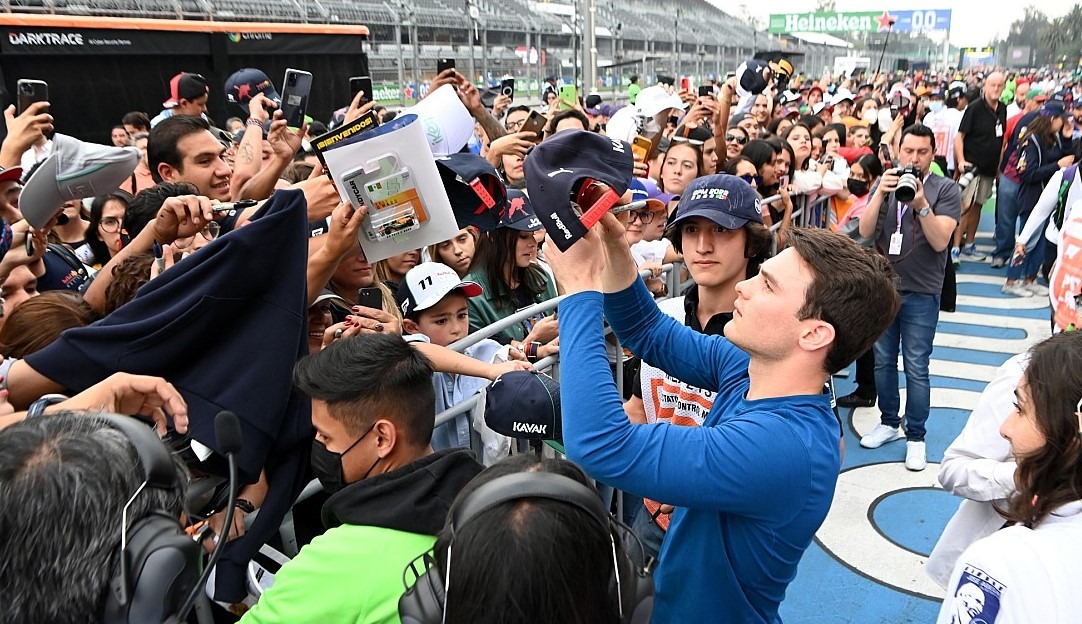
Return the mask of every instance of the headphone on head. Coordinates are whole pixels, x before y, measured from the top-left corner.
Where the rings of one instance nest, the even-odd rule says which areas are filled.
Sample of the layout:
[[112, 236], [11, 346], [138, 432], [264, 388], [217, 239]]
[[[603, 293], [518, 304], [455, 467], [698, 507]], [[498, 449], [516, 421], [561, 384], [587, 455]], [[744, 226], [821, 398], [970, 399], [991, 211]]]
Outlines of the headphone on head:
[[144, 474], [144, 481], [125, 504], [121, 518], [120, 544], [114, 554], [114, 568], [106, 592], [101, 621], [106, 624], [117, 624], [162, 622], [177, 613], [189, 593], [194, 587], [200, 574], [201, 546], [184, 532], [178, 519], [161, 510], [153, 510], [128, 525], [128, 510], [135, 499], [146, 487], [173, 491], [178, 489], [177, 472], [169, 452], [152, 429], [137, 420], [117, 415], [101, 415], [103, 419], [126, 436], [136, 451]]
[[[418, 575], [415, 583], [408, 587], [399, 601], [399, 614], [403, 624], [439, 624], [443, 623], [447, 592], [450, 584], [451, 552], [455, 533], [474, 518], [502, 503], [529, 498], [545, 498], [575, 506], [597, 519], [608, 535], [612, 546], [614, 581], [610, 590], [612, 598], [618, 606], [621, 624], [647, 624], [651, 616], [654, 598], [654, 585], [649, 565], [645, 568], [636, 568], [626, 554], [617, 550], [616, 542], [621, 539], [618, 529], [623, 527], [611, 517], [597, 494], [582, 484], [566, 476], [545, 472], [521, 472], [499, 477], [477, 488], [456, 506], [449, 520], [451, 536], [447, 558], [448, 576], [445, 580], [430, 552], [422, 556], [426, 571]], [[416, 571], [414, 560], [407, 569]]]

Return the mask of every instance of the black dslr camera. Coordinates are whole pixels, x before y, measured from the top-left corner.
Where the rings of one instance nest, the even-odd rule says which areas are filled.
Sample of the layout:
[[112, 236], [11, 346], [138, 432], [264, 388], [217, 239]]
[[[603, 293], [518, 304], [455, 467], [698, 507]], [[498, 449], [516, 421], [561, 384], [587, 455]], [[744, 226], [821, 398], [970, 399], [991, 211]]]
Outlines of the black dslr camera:
[[899, 180], [895, 191], [895, 195], [898, 200], [902, 202], [909, 202], [913, 200], [916, 194], [921, 173], [920, 169], [915, 164], [909, 164], [898, 170]]

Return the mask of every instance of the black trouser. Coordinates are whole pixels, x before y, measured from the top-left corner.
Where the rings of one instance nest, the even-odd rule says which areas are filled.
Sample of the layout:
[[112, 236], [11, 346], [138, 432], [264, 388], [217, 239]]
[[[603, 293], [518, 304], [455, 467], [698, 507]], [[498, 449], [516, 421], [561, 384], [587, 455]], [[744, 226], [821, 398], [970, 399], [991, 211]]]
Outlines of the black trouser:
[[855, 392], [863, 398], [875, 398], [877, 395], [875, 379], [875, 367], [874, 350], [870, 348], [856, 360], [856, 367], [855, 378], [857, 385]]

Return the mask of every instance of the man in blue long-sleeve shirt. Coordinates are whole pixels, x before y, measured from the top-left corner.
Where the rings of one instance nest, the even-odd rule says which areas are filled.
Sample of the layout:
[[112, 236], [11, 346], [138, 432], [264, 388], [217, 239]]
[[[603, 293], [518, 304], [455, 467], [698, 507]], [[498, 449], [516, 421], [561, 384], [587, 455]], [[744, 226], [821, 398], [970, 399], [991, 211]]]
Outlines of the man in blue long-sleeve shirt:
[[[892, 271], [885, 259], [839, 235], [820, 230], [794, 230], [790, 248], [764, 263], [758, 276], [738, 284], [733, 320], [725, 326], [724, 337], [702, 335], [661, 313], [639, 278], [619, 220], [608, 214], [588, 236], [563, 253], [547, 245], [547, 257], [564, 292], [571, 294], [560, 306], [563, 375], [562, 394], [564, 439], [568, 456], [600, 481], [677, 506], [660, 558], [653, 622], [779, 622], [778, 609], [799, 562], [830, 507], [840, 466], [837, 425], [823, 387], [828, 378], [869, 347], [892, 320], [900, 304]], [[702, 428], [630, 424], [608, 370], [601, 316], [602, 312], [625, 345], [645, 360], [687, 383], [719, 392]], [[688, 212], [726, 204], [726, 212], [757, 211], [760, 202], [749, 184], [733, 176], [713, 175], [694, 180], [683, 193], [680, 207]]]

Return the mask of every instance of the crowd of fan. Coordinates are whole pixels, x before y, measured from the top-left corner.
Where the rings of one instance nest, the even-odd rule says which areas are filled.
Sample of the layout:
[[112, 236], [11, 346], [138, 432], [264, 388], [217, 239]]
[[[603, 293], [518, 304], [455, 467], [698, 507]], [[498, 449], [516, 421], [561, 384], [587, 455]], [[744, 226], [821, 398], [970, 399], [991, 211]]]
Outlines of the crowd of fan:
[[[1047, 294], [1037, 277], [1056, 256], [1055, 203], [1042, 190], [1065, 183], [1082, 133], [1082, 85], [1048, 71], [1026, 76], [971, 72], [805, 77], [780, 64], [748, 65], [693, 93], [665, 83], [634, 89], [622, 106], [592, 92], [568, 102], [550, 81], [537, 111], [501, 93], [490, 99], [453, 69], [438, 76], [429, 92], [450, 84], [476, 121], [475, 135], [464, 148], [498, 174], [507, 195], [495, 229], [465, 225], [446, 241], [369, 264], [357, 240], [366, 211], [344, 203], [311, 146], [314, 138], [374, 110], [383, 124], [397, 115], [360, 94], [330, 120], [288, 128], [271, 82], [257, 70], [238, 71], [251, 87], [231, 120], [208, 120], [206, 102], [217, 92], [197, 73], [174, 76], [163, 112], [126, 114], [110, 133], [116, 153], [138, 151], [138, 162], [120, 184], [55, 206], [30, 206], [20, 190], [51, 155], [74, 161], [45, 102], [5, 112], [7, 134], [0, 151], [2, 397], [0, 445], [0, 502], [41, 499], [24, 520], [0, 511], [5, 541], [26, 543], [0, 573], [4, 621], [96, 621], [117, 560], [121, 511], [141, 483], [139, 459], [108, 422], [83, 411], [140, 414], [163, 435], [194, 484], [221, 472], [197, 410], [235, 409], [245, 422], [246, 446], [234, 520], [226, 527], [222, 479], [212, 502], [184, 510], [184, 527], [210, 551], [219, 540], [229, 540], [211, 595], [247, 622], [399, 622], [404, 568], [452, 575], [453, 583], [423, 578], [449, 622], [618, 621], [651, 599], [626, 587], [649, 575], [660, 556], [654, 621], [775, 621], [785, 587], [829, 506], [840, 461], [840, 420], [821, 421], [824, 380], [856, 359], [858, 387], [839, 406], [880, 406], [883, 422], [860, 442], [869, 449], [905, 437], [907, 469], [924, 469], [930, 345], [958, 263], [984, 259], [973, 243], [981, 208], [998, 179], [999, 217], [992, 267], [1010, 265], [1005, 294]], [[782, 495], [753, 454], [755, 435], [726, 451], [746, 457], [740, 471], [678, 456], [656, 436], [644, 442], [690, 473], [721, 471], [695, 495], [669, 485], [667, 468], [637, 482], [600, 449], [601, 434], [570, 425], [568, 410], [588, 410], [580, 385], [608, 386], [621, 354], [613, 335], [600, 340], [610, 369], [599, 377], [583, 353], [590, 301], [580, 297], [497, 332], [457, 353], [447, 347], [528, 307], [586, 289], [587, 260], [552, 248], [527, 192], [531, 155], [548, 141], [576, 142], [577, 133], [596, 133], [639, 146], [625, 201], [644, 201], [573, 248], [626, 245], [649, 295], [663, 300], [654, 322], [685, 326], [711, 343], [675, 341], [725, 360], [726, 369], [678, 376], [636, 323], [636, 288], [605, 296], [604, 310], [630, 359], [625, 366], [624, 425], [740, 431], [729, 386], [784, 349], [738, 328], [753, 311], [816, 357], [808, 398], [789, 397], [793, 426], [809, 440], [788, 454], [821, 453], [781, 476], [800, 492]], [[1003, 499], [1010, 530], [987, 504], [984, 526], [949, 527], [951, 547], [932, 573], [950, 592], [940, 622], [983, 613], [987, 622], [1069, 621], [1079, 592], [1037, 591], [1037, 560], [1070, 561], [1047, 545], [1078, 537], [1079, 435], [1080, 367], [1062, 365], [1082, 349], [1073, 333], [1043, 342], [998, 391], [995, 418], [978, 409], [958, 445], [978, 427], [998, 444], [968, 450], [967, 461], [994, 461], [995, 488], [954, 490], [966, 468], [944, 459], [945, 486], [974, 500]], [[273, 534], [300, 487], [316, 477], [324, 492], [295, 512], [303, 547], [255, 604], [235, 574]], [[622, 529], [603, 511], [547, 491], [477, 502], [516, 473], [549, 473], [592, 493], [595, 479], [629, 494]], [[791, 320], [777, 320], [747, 292], [761, 283], [796, 301]], [[533, 366], [562, 351], [568, 349], [562, 438], [559, 387]], [[433, 416], [485, 391], [484, 420], [464, 413], [435, 428]], [[798, 257], [811, 268], [808, 289], [785, 295], [786, 262]], [[173, 491], [142, 505], [179, 516], [184, 492]], [[672, 294], [663, 267], [679, 261], [692, 286]], [[895, 199], [908, 164], [919, 169], [912, 200]], [[899, 348], [904, 358], [909, 398], [902, 413], [897, 390]], [[1028, 590], [1002, 590], [992, 612], [987, 580]], [[750, 363], [722, 349], [723, 334], [751, 355]], [[77, 497], [65, 478], [102, 484]], [[50, 556], [72, 564], [42, 571], [35, 561]], [[824, 277], [830, 263], [861, 278]], [[545, 119], [540, 133], [521, 130], [539, 112]], [[279, 415], [241, 414], [249, 401]], [[563, 447], [574, 463], [540, 457]], [[805, 508], [790, 518], [791, 501], [806, 495]], [[764, 455], [786, 453], [784, 434]], [[777, 544], [757, 552], [766, 530]], [[510, 421], [533, 423], [542, 430], [508, 427]], [[303, 295], [306, 317], [289, 309]], [[1048, 617], [1025, 618], [1036, 603]], [[684, 588], [678, 574], [701, 578]]]

